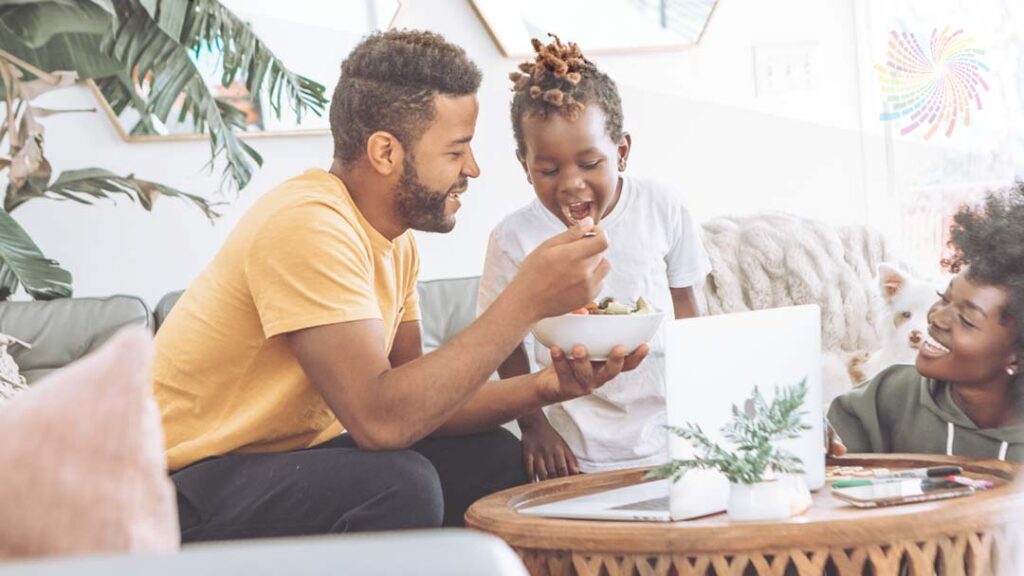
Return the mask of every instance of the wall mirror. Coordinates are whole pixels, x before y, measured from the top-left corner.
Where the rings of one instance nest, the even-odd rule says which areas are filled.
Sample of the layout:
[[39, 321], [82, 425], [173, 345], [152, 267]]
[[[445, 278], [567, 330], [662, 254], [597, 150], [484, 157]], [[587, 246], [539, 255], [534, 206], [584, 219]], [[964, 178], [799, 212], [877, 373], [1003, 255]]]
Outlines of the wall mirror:
[[501, 51], [507, 57], [530, 58], [533, 54], [530, 38], [539, 38], [547, 43], [549, 31], [558, 35], [564, 40], [576, 42], [587, 53], [609, 53], [690, 47], [698, 43], [713, 13], [717, 0], [521, 0], [512, 2], [505, 0], [472, 0], [474, 7]]
[[[314, 0], [221, 0], [222, 4], [251, 25], [257, 36], [293, 71], [324, 85], [329, 99], [337, 81], [341, 62], [362, 37], [372, 32], [392, 28], [402, 9], [401, 0], [345, 0], [334, 2]], [[246, 129], [239, 134], [244, 137], [329, 134], [328, 103], [322, 116], [307, 114], [298, 122], [287, 106], [283, 106], [281, 118], [275, 117], [264, 95], [259, 101], [248, 96], [243, 85], [221, 86], [218, 54], [212, 50], [204, 50], [192, 59], [208, 80], [208, 84], [217, 97], [243, 110], [246, 115]], [[89, 86], [123, 138], [129, 141], [142, 141], [176, 139], [206, 139], [207, 135], [196, 132], [190, 122], [177, 122], [178, 114], [173, 109], [165, 124], [154, 118], [150, 123], [142, 123], [138, 112], [129, 107], [118, 114], [109, 106], [97, 86], [90, 81]]]

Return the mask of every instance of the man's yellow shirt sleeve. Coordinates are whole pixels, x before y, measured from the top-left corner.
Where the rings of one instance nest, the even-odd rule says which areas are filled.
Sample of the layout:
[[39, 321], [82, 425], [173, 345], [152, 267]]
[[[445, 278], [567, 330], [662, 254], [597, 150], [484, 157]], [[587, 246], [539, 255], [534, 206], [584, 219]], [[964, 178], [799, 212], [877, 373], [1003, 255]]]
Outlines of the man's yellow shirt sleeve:
[[339, 227], [337, 209], [326, 202], [310, 202], [292, 208], [267, 220], [251, 244], [245, 256], [245, 273], [266, 338], [305, 328], [341, 322], [369, 319], [381, 319], [381, 311], [374, 297], [372, 259], [365, 246], [359, 242], [355, 223], [348, 222], [354, 228], [347, 231]]

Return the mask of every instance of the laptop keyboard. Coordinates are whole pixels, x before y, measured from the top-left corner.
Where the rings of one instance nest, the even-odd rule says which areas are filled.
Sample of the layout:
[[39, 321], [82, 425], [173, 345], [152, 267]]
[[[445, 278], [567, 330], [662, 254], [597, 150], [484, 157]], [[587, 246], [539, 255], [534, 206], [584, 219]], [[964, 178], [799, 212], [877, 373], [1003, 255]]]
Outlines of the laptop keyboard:
[[667, 511], [669, 508], [669, 499], [667, 496], [661, 497], [632, 503], [611, 508], [614, 510], [620, 510], [655, 511]]

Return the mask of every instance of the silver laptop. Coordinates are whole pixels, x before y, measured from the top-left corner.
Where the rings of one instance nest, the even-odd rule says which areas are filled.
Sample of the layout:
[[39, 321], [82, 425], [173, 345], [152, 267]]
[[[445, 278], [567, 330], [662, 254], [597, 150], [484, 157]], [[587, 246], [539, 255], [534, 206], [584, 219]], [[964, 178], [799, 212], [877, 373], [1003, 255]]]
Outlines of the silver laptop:
[[[803, 420], [810, 428], [797, 438], [782, 445], [803, 460], [804, 476], [809, 488], [815, 491], [824, 485], [825, 467], [822, 424], [820, 311], [816, 304], [671, 321], [666, 324], [666, 386], [667, 420], [670, 425], [680, 426], [689, 422], [698, 424], [714, 440], [724, 443], [719, 429], [731, 418], [731, 405], [743, 406], [756, 386], [769, 402], [778, 386], [791, 386], [806, 378], [807, 389]], [[671, 486], [668, 480], [659, 480], [518, 510], [524, 514], [562, 518], [643, 521], [671, 521], [700, 517], [724, 511], [728, 500], [729, 482], [716, 471], [689, 471]], [[671, 458], [688, 458], [695, 452], [687, 441], [670, 434], [668, 451]]]

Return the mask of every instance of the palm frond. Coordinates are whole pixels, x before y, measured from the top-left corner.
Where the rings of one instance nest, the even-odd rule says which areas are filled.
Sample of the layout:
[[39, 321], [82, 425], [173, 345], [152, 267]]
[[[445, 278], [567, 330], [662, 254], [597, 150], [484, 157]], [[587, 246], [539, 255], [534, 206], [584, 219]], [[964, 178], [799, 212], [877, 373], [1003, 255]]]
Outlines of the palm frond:
[[3, 50], [40, 69], [51, 72], [62, 71], [75, 71], [80, 78], [95, 78], [116, 74], [124, 66], [100, 50], [103, 39], [114, 32], [114, 18], [101, 6], [103, 2], [80, 2], [60, 3], [38, 1], [15, 4], [0, 4], [0, 44]]
[[[209, 131], [212, 162], [222, 154], [225, 160], [224, 179], [230, 179], [239, 190], [249, 183], [255, 168], [262, 164], [262, 159], [257, 152], [238, 138], [234, 131], [239, 125], [240, 112], [230, 110], [216, 99], [206, 84], [202, 75], [188, 54], [187, 49], [160, 29], [145, 11], [137, 10], [127, 14], [109, 49], [114, 58], [125, 63], [131, 72], [130, 82], [134, 85], [148, 85], [152, 97], [145, 101], [145, 106], [140, 111], [144, 119], [149, 116], [165, 123], [177, 100], [181, 99], [182, 112], [190, 117], [197, 131]], [[104, 91], [114, 90], [104, 82]]]
[[[226, 162], [224, 177], [240, 189], [247, 185], [256, 167], [262, 164], [262, 158], [254, 149], [237, 137], [236, 130], [243, 127], [244, 114], [229, 104], [216, 98], [209, 89], [192, 56], [207, 50], [218, 52], [222, 59], [221, 85], [227, 86], [242, 80], [249, 94], [255, 97], [266, 91], [270, 105], [277, 117], [281, 115], [282, 94], [286, 94], [297, 119], [310, 112], [321, 114], [325, 105], [324, 86], [289, 71], [237, 16], [213, 0], [197, 0], [190, 2], [163, 0], [114, 0], [119, 19], [118, 28], [105, 47], [112, 56], [125, 64], [130, 73], [129, 78], [104, 79], [100, 88], [114, 100], [115, 111], [128, 105], [137, 108], [148, 125], [132, 131], [152, 132], [154, 119], [164, 123], [176, 106], [180, 106], [178, 121], [190, 119], [196, 130], [210, 132], [211, 164], [222, 154]], [[145, 86], [150, 96], [143, 107], [138, 106], [138, 95], [130, 94], [136, 86]]]
[[[212, 156], [211, 163], [222, 156], [226, 162], [223, 181], [240, 189], [246, 186], [263, 158], [233, 133], [241, 126], [241, 111], [215, 98], [190, 56], [205, 50], [215, 51], [222, 57], [222, 84], [242, 83], [253, 99], [265, 95], [274, 114], [280, 118], [286, 98], [298, 120], [311, 113], [322, 114], [326, 101], [323, 86], [288, 69], [240, 18], [214, 0], [0, 0], [0, 46], [15, 56], [46, 71], [73, 70], [82, 78], [95, 79], [117, 112], [129, 107], [136, 109], [143, 119], [133, 132], [156, 133], [156, 121], [165, 122], [175, 104], [182, 104], [181, 117], [191, 119], [196, 131], [209, 131]], [[136, 85], [145, 85], [151, 97], [134, 94]]]
[[206, 48], [216, 48], [221, 52], [223, 69], [221, 84], [227, 87], [237, 80], [243, 81], [249, 94], [260, 94], [265, 88], [269, 96], [269, 102], [277, 118], [281, 115], [282, 94], [286, 94], [293, 111], [299, 121], [308, 111], [320, 115], [325, 107], [325, 87], [292, 71], [281, 62], [244, 21], [216, 0], [195, 0], [191, 2], [176, 0], [148, 0], [139, 4], [162, 31], [182, 45], [197, 51]]
[[64, 171], [44, 192], [46, 196], [52, 199], [68, 200], [91, 205], [96, 199], [112, 199], [116, 196], [123, 195], [134, 202], [138, 202], [146, 211], [151, 211], [154, 203], [159, 196], [176, 197], [187, 201], [199, 208], [211, 222], [221, 215], [214, 209], [219, 203], [211, 203], [199, 196], [187, 193], [162, 184], [136, 178], [131, 174], [123, 177], [106, 170], [98, 168]]
[[43, 300], [72, 296], [71, 274], [59, 266], [58, 262], [45, 257], [23, 228], [5, 210], [0, 210], [0, 267], [0, 299], [6, 298], [15, 290], [20, 283], [33, 298]]

